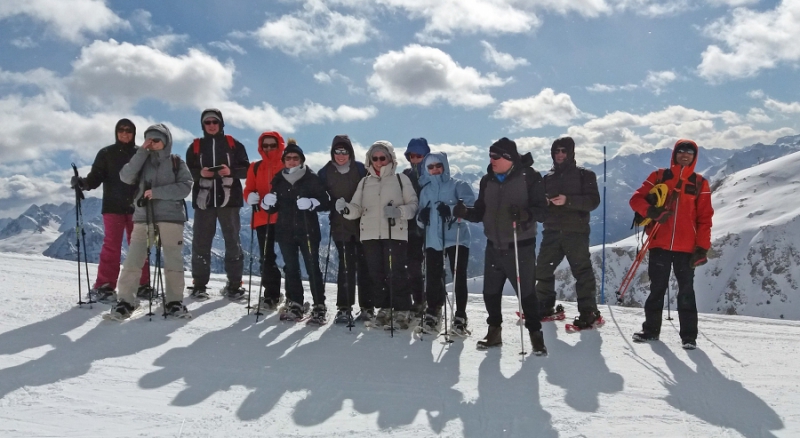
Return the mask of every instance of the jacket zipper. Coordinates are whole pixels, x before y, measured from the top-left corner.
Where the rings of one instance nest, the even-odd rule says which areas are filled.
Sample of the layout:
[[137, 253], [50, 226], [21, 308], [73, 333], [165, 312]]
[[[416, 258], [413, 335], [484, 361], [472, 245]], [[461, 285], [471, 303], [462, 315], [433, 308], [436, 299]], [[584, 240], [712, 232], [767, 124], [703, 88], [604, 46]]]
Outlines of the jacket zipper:
[[[215, 140], [212, 136], [212, 166], [216, 166], [216, 147]], [[214, 184], [213, 182], [214, 192], [214, 206], [216, 209], [217, 205], [217, 189], [216, 178], [214, 178]]]
[[[677, 196], [675, 203], [675, 209], [673, 221], [673, 227], [670, 245], [670, 251], [673, 251], [677, 222], [680, 194], [678, 191]], [[679, 182], [682, 181], [682, 176], [684, 169], [683, 165], [679, 175]], [[681, 182], [681, 190], [683, 190], [683, 185]]]

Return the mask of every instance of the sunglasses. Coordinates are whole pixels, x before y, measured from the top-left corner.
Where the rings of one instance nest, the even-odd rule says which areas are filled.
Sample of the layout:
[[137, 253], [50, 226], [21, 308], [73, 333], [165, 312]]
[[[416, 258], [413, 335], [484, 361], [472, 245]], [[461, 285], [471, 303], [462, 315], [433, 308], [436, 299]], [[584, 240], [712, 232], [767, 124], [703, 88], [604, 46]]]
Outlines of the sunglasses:
[[153, 143], [161, 143], [162, 141], [161, 139], [157, 138], [152, 138], [149, 140]]
[[680, 148], [682, 149], [677, 149], [676, 152], [679, 153], [694, 155], [695, 151], [693, 149], [685, 148]]
[[203, 122], [203, 124], [208, 126], [209, 125], [217, 125], [219, 124], [219, 120], [213, 119], [209, 120], [207, 120]]
[[438, 168], [443, 169], [443, 164], [441, 163], [433, 163], [435, 164], [431, 164], [427, 165], [427, 169], [431, 170], [436, 169]]
[[424, 157], [424, 155], [412, 153], [409, 153], [409, 158], [419, 159]]
[[564, 148], [556, 148], [555, 150], [554, 148], [554, 153], [557, 154], [566, 154], [567, 152], [568, 151]]
[[498, 160], [502, 158], [503, 158], [509, 161], [513, 161], [510, 156], [506, 154], [502, 154], [494, 153], [493, 152], [489, 154], [490, 159], [493, 160]]
[[372, 159], [373, 162], [378, 162], [378, 161], [382, 162], [387, 161], [387, 157], [385, 156], [373, 156]]
[[132, 129], [127, 127], [122, 127], [124, 128], [119, 128], [117, 131], [117, 133], [126, 133], [130, 134], [134, 132], [133, 131]]
[[262, 148], [265, 149], [276, 149], [278, 148], [278, 144], [276, 143], [262, 143]]
[[300, 159], [300, 157], [296, 155], [287, 155], [283, 157], [284, 161], [299, 161]]
[[349, 155], [349, 152], [345, 149], [336, 149], [335, 151], [334, 149], [334, 154], [337, 155]]

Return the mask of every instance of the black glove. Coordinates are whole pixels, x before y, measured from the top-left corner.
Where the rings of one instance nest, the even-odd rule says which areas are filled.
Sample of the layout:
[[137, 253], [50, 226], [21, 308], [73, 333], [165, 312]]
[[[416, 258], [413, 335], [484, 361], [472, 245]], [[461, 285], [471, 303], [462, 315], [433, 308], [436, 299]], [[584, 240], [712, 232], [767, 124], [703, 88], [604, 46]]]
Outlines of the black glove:
[[72, 175], [70, 183], [72, 189], [80, 188], [79, 189], [83, 190], [85, 186], [85, 180], [82, 178], [78, 176], [73, 176]]
[[418, 218], [420, 222], [422, 222], [425, 227], [429, 226], [430, 224], [430, 211], [431, 211], [430, 207], [423, 207], [418, 214]]
[[519, 222], [528, 222], [530, 219], [530, 214], [527, 209], [521, 209], [517, 204], [512, 204], [509, 208], [509, 213], [512, 221]]
[[708, 250], [700, 247], [696, 247], [693, 252], [690, 261], [691, 268], [695, 268], [702, 265], [706, 264], [708, 260], [707, 255]]
[[645, 216], [656, 222], [661, 223], [665, 222], [672, 216], [673, 212], [662, 207], [650, 206], [647, 211], [647, 215]]
[[436, 208], [439, 215], [444, 219], [448, 219], [451, 215], [451, 210], [449, 206], [447, 204], [443, 203], [439, 203]]
[[454, 206], [452, 213], [454, 217], [459, 218], [464, 218], [466, 217], [468, 213], [468, 209], [464, 203], [463, 200], [459, 199], [458, 203]]

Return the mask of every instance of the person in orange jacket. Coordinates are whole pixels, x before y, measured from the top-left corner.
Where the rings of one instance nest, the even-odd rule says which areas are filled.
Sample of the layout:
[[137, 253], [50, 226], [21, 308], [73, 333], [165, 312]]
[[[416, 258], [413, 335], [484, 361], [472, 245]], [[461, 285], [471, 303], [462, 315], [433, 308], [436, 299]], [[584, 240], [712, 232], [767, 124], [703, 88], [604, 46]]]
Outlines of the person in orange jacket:
[[268, 131], [261, 134], [258, 141], [259, 150], [262, 160], [250, 164], [243, 193], [246, 200], [256, 210], [250, 225], [256, 231], [259, 245], [261, 272], [261, 283], [265, 290], [259, 302], [259, 307], [271, 310], [277, 309], [281, 299], [281, 274], [276, 262], [275, 243], [275, 225], [277, 221], [277, 213], [269, 213], [257, 207], [263, 197], [272, 191], [272, 179], [285, 167], [281, 159], [286, 144], [280, 133], [273, 131]]
[[[694, 287], [694, 268], [707, 263], [707, 252], [710, 247], [713, 210], [711, 202], [711, 193], [708, 181], [694, 171], [700, 149], [694, 141], [682, 139], [677, 141], [673, 149], [670, 167], [652, 172], [642, 185], [633, 195], [630, 201], [631, 208], [641, 216], [652, 219], [645, 231], [650, 235], [648, 272], [651, 282], [649, 295], [645, 303], [645, 321], [640, 332], [633, 334], [634, 342], [645, 342], [659, 339], [665, 295], [668, 287], [670, 271], [674, 271], [678, 283], [677, 308], [679, 316], [682, 345], [684, 349], [696, 349], [698, 319]], [[654, 205], [650, 191], [658, 184], [665, 184], [669, 193], [663, 206]]]

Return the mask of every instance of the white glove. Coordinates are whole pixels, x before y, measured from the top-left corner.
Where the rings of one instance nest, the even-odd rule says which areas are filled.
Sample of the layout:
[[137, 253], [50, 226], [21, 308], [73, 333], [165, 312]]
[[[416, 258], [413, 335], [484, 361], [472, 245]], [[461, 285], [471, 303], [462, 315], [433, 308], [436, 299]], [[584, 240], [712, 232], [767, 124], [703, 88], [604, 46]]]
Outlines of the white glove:
[[335, 210], [341, 214], [343, 214], [344, 211], [347, 207], [347, 202], [343, 199], [345, 198], [340, 198], [336, 200], [335, 205]]
[[298, 198], [297, 203], [297, 208], [300, 210], [312, 210], [320, 205], [319, 201], [313, 198]]
[[385, 218], [390, 219], [396, 219], [401, 217], [401, 212], [399, 208], [389, 205], [388, 205], [384, 207], [384, 214]]
[[267, 210], [273, 207], [277, 202], [277, 196], [273, 193], [267, 193], [269, 194], [265, 195], [261, 202], [261, 207], [266, 210]]
[[260, 198], [258, 193], [256, 192], [252, 192], [248, 194], [247, 199], [247, 203], [250, 205], [255, 205], [259, 204]]

